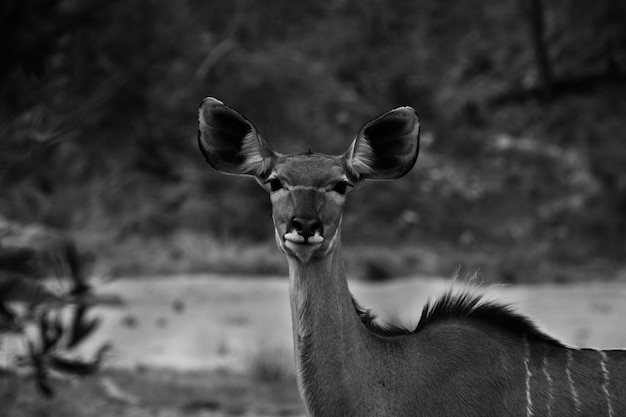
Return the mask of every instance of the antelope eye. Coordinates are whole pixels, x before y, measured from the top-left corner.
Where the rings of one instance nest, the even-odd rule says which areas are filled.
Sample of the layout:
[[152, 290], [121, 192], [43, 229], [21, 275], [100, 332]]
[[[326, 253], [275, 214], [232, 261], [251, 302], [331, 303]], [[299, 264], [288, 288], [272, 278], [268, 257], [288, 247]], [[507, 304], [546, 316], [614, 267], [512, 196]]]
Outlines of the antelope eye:
[[343, 180], [335, 184], [335, 185], [332, 190], [344, 196], [347, 190], [347, 186], [350, 184], [347, 181]]
[[269, 180], [270, 188], [271, 191], [273, 192], [279, 190], [283, 188], [283, 186], [281, 182], [278, 178], [273, 178]]

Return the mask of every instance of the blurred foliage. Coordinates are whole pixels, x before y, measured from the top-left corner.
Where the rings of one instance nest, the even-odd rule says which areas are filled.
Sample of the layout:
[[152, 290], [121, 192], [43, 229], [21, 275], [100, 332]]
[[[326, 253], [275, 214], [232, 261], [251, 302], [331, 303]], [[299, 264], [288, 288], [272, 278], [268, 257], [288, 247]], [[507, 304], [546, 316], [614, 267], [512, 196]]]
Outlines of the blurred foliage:
[[399, 245], [445, 238], [465, 249], [546, 247], [541, 255], [574, 262], [586, 257], [621, 258], [626, 251], [626, 156], [625, 139], [626, 89], [626, 5], [613, 0], [569, 0], [465, 1], [454, 5], [430, 0], [369, 1], [333, 0], [318, 2], [278, 0], [270, 4], [245, 0], [179, 1], [133, 0], [119, 2], [64, 0], [5, 0], [0, 7], [0, 40], [4, 56], [0, 65], [0, 215], [17, 222], [37, 223], [98, 237], [113, 246], [137, 239], [168, 239], [192, 231], [209, 234], [214, 241], [273, 239], [267, 198], [252, 180], [226, 178], [205, 166], [195, 143], [197, 103], [208, 94], [219, 98], [248, 116], [279, 152], [299, 152], [310, 146], [315, 152], [342, 153], [363, 123], [394, 106], [414, 105], [422, 120], [422, 150], [416, 169], [400, 182], [368, 184], [351, 198], [344, 226], [347, 240]]
[[[0, 247], [0, 354], [3, 358], [0, 368], [0, 387], [0, 395], [3, 399], [3, 411], [8, 412], [19, 389], [15, 383], [21, 374], [31, 375], [40, 395], [52, 397], [59, 377], [85, 376], [97, 372], [109, 346], [105, 344], [99, 347], [93, 360], [82, 359], [77, 351], [100, 325], [100, 319], [88, 317], [88, 312], [95, 298], [85, 277], [82, 258], [71, 239], [65, 239], [50, 247], [46, 255], [56, 254], [48, 259], [56, 264], [57, 282], [45, 284], [37, 281], [45, 267], [53, 266], [41, 264], [40, 250], [15, 246]], [[55, 291], [54, 286], [61, 288]]]

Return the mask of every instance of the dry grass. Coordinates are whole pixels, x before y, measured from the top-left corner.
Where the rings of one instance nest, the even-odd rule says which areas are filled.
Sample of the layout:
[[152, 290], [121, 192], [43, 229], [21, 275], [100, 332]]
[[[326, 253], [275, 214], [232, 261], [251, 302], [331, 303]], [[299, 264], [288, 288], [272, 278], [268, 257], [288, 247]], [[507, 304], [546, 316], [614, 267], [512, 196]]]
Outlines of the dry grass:
[[[606, 260], [592, 259], [585, 264], [580, 264], [580, 260], [572, 261], [557, 259], [545, 250], [532, 246], [505, 249], [501, 247], [471, 248], [439, 242], [425, 242], [421, 244], [387, 245], [365, 245], [349, 242], [344, 249], [348, 274], [352, 277], [368, 281], [384, 281], [397, 277], [421, 275], [428, 276], [451, 276], [459, 267], [466, 273], [479, 272], [486, 282], [522, 283], [573, 282], [586, 281], [591, 276], [602, 281], [610, 280], [618, 274], [619, 266]], [[235, 240], [218, 240], [205, 234], [188, 231], [180, 231], [167, 236], [145, 237], [130, 237], [111, 245], [113, 238], [101, 235], [79, 236], [79, 242], [85, 250], [97, 254], [96, 274], [109, 274], [123, 276], [161, 275], [210, 272], [226, 275], [272, 276], [286, 276], [288, 272], [284, 254], [277, 248], [274, 241], [254, 242]]]
[[[288, 273], [285, 257], [273, 241], [253, 243], [234, 240], [230, 241], [219, 241], [207, 235], [182, 231], [166, 237], [143, 238], [135, 237], [126, 239], [114, 245], [102, 237], [83, 239], [83, 245], [98, 254], [99, 270], [116, 275], [131, 276], [210, 272], [227, 275], [284, 276]], [[442, 271], [440, 258], [431, 251], [411, 245], [399, 247], [352, 245], [346, 249], [346, 263], [350, 275], [357, 278], [374, 281], [383, 281], [394, 277], [413, 275], [418, 273], [426, 275], [446, 274], [450, 271]]]
[[251, 378], [258, 383], [276, 383], [288, 381], [295, 382], [295, 377], [292, 353], [278, 348], [261, 345], [255, 354], [250, 358], [248, 367]]
[[273, 242], [255, 243], [232, 241], [220, 241], [203, 234], [181, 231], [168, 236], [149, 238], [130, 237], [112, 246], [109, 241], [89, 242], [87, 246], [96, 246], [102, 270], [109, 271], [115, 275], [135, 276], [142, 275], [159, 275], [183, 273], [210, 272], [226, 274], [265, 275], [285, 275], [287, 271], [284, 255], [278, 250]]
[[[17, 386], [13, 398], [2, 397], [0, 404], [0, 416], [5, 417], [63, 416], [72, 417], [136, 417], [157, 416], [161, 417], [196, 416], [275, 416], [303, 416], [297, 390], [291, 381], [275, 381], [271, 383], [260, 384], [245, 375], [209, 372], [185, 373], [163, 370], [143, 369], [138, 371], [107, 371], [98, 376], [72, 382], [67, 381], [60, 384], [55, 399], [44, 399], [35, 392], [32, 381], [22, 378], [11, 383]], [[113, 395], [112, 391], [123, 392], [124, 397]]]

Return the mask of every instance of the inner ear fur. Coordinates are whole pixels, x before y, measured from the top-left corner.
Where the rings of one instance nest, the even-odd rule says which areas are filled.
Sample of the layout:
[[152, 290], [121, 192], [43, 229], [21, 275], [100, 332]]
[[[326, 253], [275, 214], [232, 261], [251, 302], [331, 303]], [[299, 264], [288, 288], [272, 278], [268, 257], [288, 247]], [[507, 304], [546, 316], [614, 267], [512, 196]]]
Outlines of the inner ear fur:
[[370, 121], [363, 126], [349, 149], [343, 156], [344, 161], [349, 173], [359, 179], [367, 178], [372, 179], [388, 180], [401, 177], [408, 173], [415, 164], [419, 150], [419, 118], [412, 107], [401, 107], [390, 111]]
[[250, 175], [260, 178], [268, 175], [271, 170], [274, 159], [277, 155], [260, 135], [254, 125], [238, 112], [214, 98], [208, 97], [203, 100], [199, 109], [199, 120], [198, 141], [200, 149], [207, 162], [216, 169], [227, 174], [242, 175]]

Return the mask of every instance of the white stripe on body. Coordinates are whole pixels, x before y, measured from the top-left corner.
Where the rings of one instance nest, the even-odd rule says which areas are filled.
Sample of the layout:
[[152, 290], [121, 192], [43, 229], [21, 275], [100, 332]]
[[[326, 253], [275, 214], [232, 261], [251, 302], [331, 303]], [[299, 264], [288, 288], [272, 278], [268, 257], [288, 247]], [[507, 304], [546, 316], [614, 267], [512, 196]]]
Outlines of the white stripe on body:
[[608, 359], [606, 352], [602, 351], [598, 351], [601, 357], [601, 361], [600, 363], [603, 375], [603, 382], [602, 386], [607, 404], [607, 411], [609, 417], [614, 417], [611, 396], [609, 390], [610, 376], [607, 363]]
[[534, 413], [532, 400], [531, 393], [531, 382], [532, 374], [530, 368], [530, 347], [527, 339], [524, 337], [524, 362], [526, 374], [526, 400], [527, 404], [526, 409], [526, 413], [527, 417], [533, 417]]
[[571, 364], [573, 359], [572, 354], [572, 349], [568, 350], [567, 362], [567, 366], [566, 371], [569, 383], [571, 395], [574, 402], [575, 407], [576, 415], [580, 415], [581, 411], [581, 404], [579, 396], [574, 383], [571, 371]]
[[553, 380], [551, 376], [548, 371], [547, 355], [544, 355], [542, 364], [543, 372], [546, 378], [548, 385], [548, 396], [547, 413], [548, 417], [552, 417], [552, 404], [554, 400], [553, 385]]

